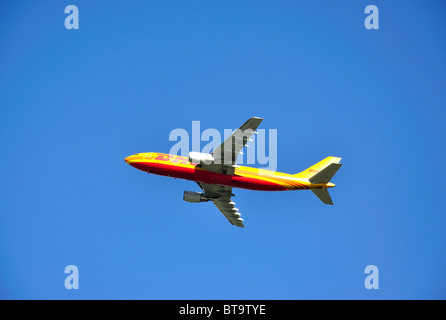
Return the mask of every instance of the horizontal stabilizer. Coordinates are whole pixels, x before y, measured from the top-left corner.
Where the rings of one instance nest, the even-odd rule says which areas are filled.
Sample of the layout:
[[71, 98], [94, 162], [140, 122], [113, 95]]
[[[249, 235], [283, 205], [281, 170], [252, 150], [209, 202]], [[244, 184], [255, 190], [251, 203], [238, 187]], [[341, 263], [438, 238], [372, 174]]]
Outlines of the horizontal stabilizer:
[[334, 175], [339, 169], [342, 165], [343, 164], [333, 162], [319, 172], [314, 175], [310, 178], [309, 179], [310, 182], [315, 183], [326, 183], [330, 182], [330, 181]]
[[333, 202], [327, 189], [311, 189], [312, 192], [325, 204], [333, 205]]

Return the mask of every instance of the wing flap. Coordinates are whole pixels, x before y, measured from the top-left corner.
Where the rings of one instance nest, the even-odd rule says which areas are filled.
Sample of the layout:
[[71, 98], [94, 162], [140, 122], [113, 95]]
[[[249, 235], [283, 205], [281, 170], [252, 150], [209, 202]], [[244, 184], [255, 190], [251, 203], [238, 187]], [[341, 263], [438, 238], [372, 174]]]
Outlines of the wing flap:
[[243, 223], [243, 218], [242, 220], [241, 215], [237, 208], [230, 204], [232, 202], [230, 198], [228, 197], [219, 197], [221, 198], [210, 199], [223, 214], [231, 224], [240, 227], [245, 227]]
[[238, 208], [235, 207], [235, 202], [232, 201], [231, 196], [233, 196], [231, 187], [216, 185], [208, 184], [197, 182], [197, 183], [203, 191], [207, 197], [209, 197], [214, 204], [219, 210], [227, 219], [231, 224], [240, 227], [245, 227]]

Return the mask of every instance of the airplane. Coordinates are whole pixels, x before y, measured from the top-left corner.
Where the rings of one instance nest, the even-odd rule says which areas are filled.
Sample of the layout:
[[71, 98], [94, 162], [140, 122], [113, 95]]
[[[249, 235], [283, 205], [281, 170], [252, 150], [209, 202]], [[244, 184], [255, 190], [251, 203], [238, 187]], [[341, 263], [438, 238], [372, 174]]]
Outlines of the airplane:
[[327, 189], [335, 186], [330, 180], [343, 164], [340, 163], [341, 158], [330, 156], [297, 174], [290, 174], [255, 168], [236, 165], [238, 155], [242, 154], [242, 150], [253, 135], [263, 119], [258, 117], [251, 117], [240, 128], [236, 130], [218, 147], [211, 153], [190, 152], [188, 157], [154, 152], [138, 153], [125, 158], [125, 162], [133, 167], [148, 173], [195, 181], [203, 192], [184, 191], [183, 200], [189, 202], [196, 203], [212, 201], [232, 225], [245, 228], [239, 211], [232, 199], [233, 195], [232, 188], [239, 188], [266, 191], [311, 190], [324, 204], [333, 205], [333, 202]]

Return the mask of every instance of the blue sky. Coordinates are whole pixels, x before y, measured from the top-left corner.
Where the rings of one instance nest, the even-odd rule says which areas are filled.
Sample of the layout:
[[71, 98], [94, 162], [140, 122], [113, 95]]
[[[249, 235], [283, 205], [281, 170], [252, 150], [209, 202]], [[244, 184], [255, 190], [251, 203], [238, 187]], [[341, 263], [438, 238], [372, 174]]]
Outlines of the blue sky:
[[[0, 140], [3, 152], [0, 161], [0, 299], [444, 299], [446, 295], [446, 219], [443, 202], [445, 187], [445, 142], [446, 61], [445, 4], [435, 1], [171, 1], [56, 1], [4, 2], [0, 5]], [[194, 182], [144, 174], [128, 166], [122, 159], [136, 152], [168, 152], [173, 145], [168, 136], [175, 127], [190, 130], [192, 121], [201, 120], [201, 128], [234, 129], [251, 116], [264, 117], [261, 129], [278, 129], [278, 171], [295, 173], [330, 155], [342, 157], [344, 165], [333, 179], [337, 186], [331, 192], [335, 206], [325, 206], [310, 192], [260, 192], [235, 189], [235, 200], [245, 219], [246, 229], [235, 228], [209, 203], [193, 204], [182, 201], [183, 190], [199, 191]], [[64, 29], [65, 7], [71, 3], [79, 7], [79, 30]], [[379, 30], [366, 30], [364, 8], [371, 3], [379, 7]], [[379, 268], [379, 290], [364, 289], [365, 267], [372, 264]], [[66, 290], [64, 268], [73, 264], [79, 268], [79, 290]]]

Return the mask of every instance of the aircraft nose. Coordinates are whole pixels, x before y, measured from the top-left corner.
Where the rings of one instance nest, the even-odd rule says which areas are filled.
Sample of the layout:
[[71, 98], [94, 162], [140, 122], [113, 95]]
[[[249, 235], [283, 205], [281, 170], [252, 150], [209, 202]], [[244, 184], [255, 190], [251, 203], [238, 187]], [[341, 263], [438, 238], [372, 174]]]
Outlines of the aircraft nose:
[[131, 161], [132, 156], [129, 156], [124, 159], [127, 164], [128, 162], [128, 165]]

